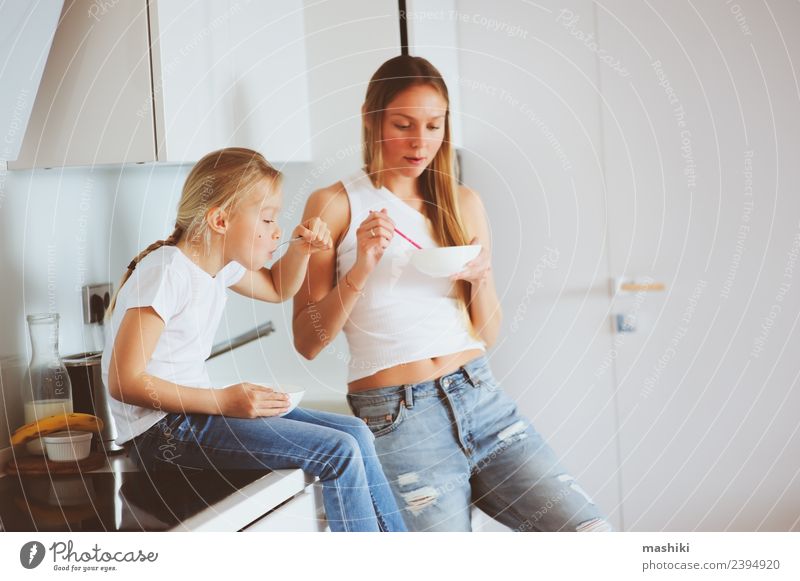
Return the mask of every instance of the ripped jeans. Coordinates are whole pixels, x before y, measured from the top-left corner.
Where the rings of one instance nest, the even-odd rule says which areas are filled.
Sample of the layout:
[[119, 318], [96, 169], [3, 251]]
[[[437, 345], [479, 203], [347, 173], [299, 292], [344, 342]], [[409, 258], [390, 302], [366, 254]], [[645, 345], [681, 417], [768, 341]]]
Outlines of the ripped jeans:
[[364, 420], [375, 436], [375, 447], [408, 529], [414, 531], [471, 531], [471, 504], [516, 531], [611, 531], [612, 527], [587, 494], [560, 465], [555, 454], [526, 418], [520, 415], [513, 400], [504, 393], [495, 381], [486, 359], [482, 355], [452, 373], [435, 380], [417, 384], [380, 388], [349, 394], [347, 400], [354, 414]]

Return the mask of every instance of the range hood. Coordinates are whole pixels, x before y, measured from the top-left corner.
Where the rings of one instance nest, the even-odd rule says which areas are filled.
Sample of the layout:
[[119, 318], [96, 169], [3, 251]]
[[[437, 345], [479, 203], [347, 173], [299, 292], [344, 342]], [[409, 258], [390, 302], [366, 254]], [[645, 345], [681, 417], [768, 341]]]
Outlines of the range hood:
[[6, 162], [17, 160], [28, 124], [63, 6], [64, 0], [39, 0], [35, 2], [3, 2], [0, 6], [0, 54], [5, 57], [0, 69], [0, 152], [0, 169], [5, 169]]

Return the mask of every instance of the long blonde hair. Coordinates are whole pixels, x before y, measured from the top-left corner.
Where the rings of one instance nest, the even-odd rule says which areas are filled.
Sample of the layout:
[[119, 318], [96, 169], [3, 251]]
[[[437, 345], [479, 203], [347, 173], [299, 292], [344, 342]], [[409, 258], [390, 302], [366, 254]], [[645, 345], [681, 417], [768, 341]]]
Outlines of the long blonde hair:
[[[462, 222], [458, 200], [456, 193], [457, 187], [455, 157], [451, 141], [449, 98], [447, 87], [440, 72], [426, 58], [402, 55], [393, 58], [382, 64], [371, 78], [367, 88], [363, 111], [363, 155], [366, 171], [375, 187], [382, 188], [384, 167], [381, 146], [383, 142], [382, 127], [384, 113], [393, 99], [403, 91], [413, 86], [426, 85], [435, 89], [445, 100], [448, 106], [445, 116], [443, 141], [437, 154], [418, 179], [419, 190], [423, 197], [423, 213], [430, 221], [433, 229], [432, 236], [442, 246], [455, 246], [469, 244], [469, 239]], [[466, 311], [470, 299], [470, 285], [465, 281], [458, 281], [458, 299]], [[476, 333], [470, 324], [470, 332]]]
[[282, 174], [277, 170], [259, 153], [251, 149], [231, 147], [218, 150], [207, 154], [195, 164], [185, 181], [178, 207], [175, 229], [167, 238], [154, 242], [133, 258], [122, 277], [105, 316], [110, 317], [114, 309], [119, 291], [131, 276], [137, 265], [150, 253], [163, 246], [175, 246], [184, 236], [193, 242], [200, 241], [206, 253], [210, 252], [211, 232], [206, 219], [209, 210], [216, 208], [229, 213], [234, 211], [238, 203], [247, 196], [260, 181], [266, 178], [273, 181], [274, 188], [282, 181]]

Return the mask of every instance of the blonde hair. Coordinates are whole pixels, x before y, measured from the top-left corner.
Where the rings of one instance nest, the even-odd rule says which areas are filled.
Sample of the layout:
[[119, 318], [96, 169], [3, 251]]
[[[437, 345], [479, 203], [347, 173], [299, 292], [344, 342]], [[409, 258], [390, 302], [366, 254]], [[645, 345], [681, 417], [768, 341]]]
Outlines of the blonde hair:
[[282, 179], [282, 174], [277, 170], [259, 153], [251, 149], [231, 147], [218, 150], [207, 154], [195, 164], [185, 181], [178, 207], [174, 231], [167, 238], [154, 242], [133, 258], [122, 277], [105, 316], [110, 317], [114, 309], [119, 291], [130, 277], [138, 264], [150, 253], [163, 246], [174, 246], [183, 238], [201, 242], [206, 253], [210, 251], [211, 231], [206, 220], [209, 211], [216, 208], [229, 213], [234, 211], [238, 203], [249, 195], [255, 186], [264, 179], [273, 180], [273, 188], [278, 185]]
[[[418, 179], [419, 190], [423, 197], [423, 214], [431, 221], [434, 239], [442, 246], [468, 245], [470, 241], [463, 225], [457, 195], [455, 157], [451, 141], [450, 115], [448, 90], [440, 72], [425, 58], [407, 55], [401, 55], [384, 62], [373, 75], [368, 85], [363, 110], [363, 155], [366, 171], [375, 187], [383, 187], [382, 126], [384, 113], [393, 99], [403, 91], [414, 86], [424, 85], [434, 88], [445, 100], [448, 106], [445, 116], [443, 142], [437, 154]], [[458, 299], [465, 311], [470, 301], [470, 286], [467, 281], [458, 281]], [[477, 335], [470, 321], [470, 333]]]

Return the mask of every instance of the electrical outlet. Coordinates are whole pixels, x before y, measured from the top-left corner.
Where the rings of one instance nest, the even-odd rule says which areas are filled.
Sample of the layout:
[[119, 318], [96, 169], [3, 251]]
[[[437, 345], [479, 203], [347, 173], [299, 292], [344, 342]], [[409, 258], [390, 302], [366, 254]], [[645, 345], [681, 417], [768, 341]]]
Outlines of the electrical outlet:
[[98, 323], [102, 324], [104, 319], [105, 312], [110, 304], [111, 296], [113, 292], [113, 285], [110, 283], [101, 283], [99, 284], [87, 285], [83, 287], [82, 297], [84, 321], [85, 324]]

